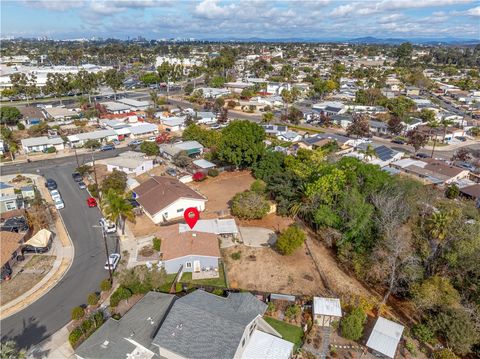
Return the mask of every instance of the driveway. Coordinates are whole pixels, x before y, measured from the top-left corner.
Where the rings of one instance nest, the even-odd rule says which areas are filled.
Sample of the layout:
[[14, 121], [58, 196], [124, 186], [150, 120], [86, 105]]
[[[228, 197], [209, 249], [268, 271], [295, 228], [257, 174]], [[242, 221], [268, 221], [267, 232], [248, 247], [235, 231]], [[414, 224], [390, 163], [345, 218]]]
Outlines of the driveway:
[[255, 247], [261, 247], [272, 246], [276, 243], [277, 237], [274, 231], [266, 228], [258, 227], [239, 227], [240, 233], [244, 243], [246, 246]]
[[[48, 161], [40, 161], [23, 165], [2, 167], [2, 173], [34, 172], [39, 169], [39, 173], [56, 181], [65, 203], [65, 208], [59, 211], [74, 245], [75, 251], [72, 265], [61, 281], [45, 295], [25, 309], [5, 319], [0, 322], [2, 336], [2, 340], [11, 339], [17, 342], [18, 347], [28, 348], [46, 339], [70, 321], [71, 309], [76, 306], [85, 304], [89, 293], [98, 292], [100, 281], [108, 277], [108, 273], [103, 268], [106, 259], [103, 241], [100, 229], [91, 226], [97, 225], [100, 214], [98, 208], [88, 208], [86, 204], [87, 192], [80, 190], [70, 175], [76, 166], [74, 156], [60, 159]], [[109, 239], [109, 251], [118, 251], [116, 240]]]

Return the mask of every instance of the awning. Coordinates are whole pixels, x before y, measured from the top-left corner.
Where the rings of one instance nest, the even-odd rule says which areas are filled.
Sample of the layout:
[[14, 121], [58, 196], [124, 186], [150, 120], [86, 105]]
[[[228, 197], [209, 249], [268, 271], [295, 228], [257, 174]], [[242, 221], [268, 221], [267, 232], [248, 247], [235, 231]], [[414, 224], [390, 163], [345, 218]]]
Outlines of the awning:
[[49, 243], [52, 233], [46, 229], [42, 229], [38, 232], [31, 238], [26, 242], [25, 243], [26, 245], [30, 245], [34, 247], [41, 248], [48, 247]]

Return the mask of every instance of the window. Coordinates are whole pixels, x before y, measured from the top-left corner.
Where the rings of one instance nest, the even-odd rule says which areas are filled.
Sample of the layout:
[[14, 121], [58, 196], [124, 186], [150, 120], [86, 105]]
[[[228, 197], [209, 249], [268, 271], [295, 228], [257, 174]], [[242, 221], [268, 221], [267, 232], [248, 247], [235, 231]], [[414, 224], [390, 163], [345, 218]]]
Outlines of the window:
[[186, 262], [185, 264], [186, 268], [192, 268], [192, 262]]
[[6, 202], [5, 205], [7, 210], [15, 210], [17, 208], [16, 205], [15, 201], [9, 201], [11, 202]]
[[177, 208], [177, 213], [185, 212], [184, 211], [184, 209], [182, 208], [178, 209]]

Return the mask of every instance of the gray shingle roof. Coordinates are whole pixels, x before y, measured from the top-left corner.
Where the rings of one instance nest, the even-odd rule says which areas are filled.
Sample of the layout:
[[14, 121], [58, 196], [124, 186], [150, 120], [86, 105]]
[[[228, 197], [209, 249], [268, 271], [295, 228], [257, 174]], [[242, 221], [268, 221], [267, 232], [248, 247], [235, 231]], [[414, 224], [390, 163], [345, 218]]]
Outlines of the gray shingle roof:
[[233, 358], [240, 342], [246, 326], [259, 315], [264, 315], [267, 305], [259, 300], [249, 293], [232, 293], [226, 298], [207, 293], [202, 290], [198, 290], [176, 301], [154, 339], [153, 344], [187, 358], [214, 358], [218, 359]]
[[118, 321], [111, 318], [105, 323], [84, 342], [76, 349], [76, 354], [85, 359], [102, 358], [124, 358], [135, 349], [135, 345], [128, 340], [131, 340], [149, 349], [154, 335], [175, 297], [174, 295], [154, 292], [149, 292], [136, 304]]

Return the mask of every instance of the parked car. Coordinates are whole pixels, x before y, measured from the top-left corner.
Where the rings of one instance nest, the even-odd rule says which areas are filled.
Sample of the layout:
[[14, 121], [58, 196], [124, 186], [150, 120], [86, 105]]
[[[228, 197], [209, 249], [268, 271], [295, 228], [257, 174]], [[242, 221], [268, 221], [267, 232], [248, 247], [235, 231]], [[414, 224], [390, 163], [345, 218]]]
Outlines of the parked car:
[[365, 143], [372, 143], [372, 140], [370, 138], [366, 137], [359, 139], [361, 140]]
[[57, 197], [54, 201], [54, 202], [56, 209], [63, 209], [65, 206], [63, 200], [61, 198]]
[[82, 175], [78, 172], [74, 172], [73, 174], [72, 172], [72, 178], [75, 180], [73, 181], [79, 182], [83, 181], [83, 179]]
[[101, 218], [99, 221], [100, 226], [102, 227], [105, 233], [116, 233], [116, 228], [117, 230], [115, 223], [106, 219], [107, 218]]
[[97, 207], [97, 202], [95, 198], [91, 197], [87, 198], [87, 203], [88, 207]]
[[111, 255], [110, 253], [108, 260], [105, 264], [104, 268], [106, 269], [104, 270], [109, 270], [109, 266], [112, 271], [114, 271], [115, 270], [119, 262], [120, 258], [120, 254], [116, 253], [112, 253]]
[[58, 198], [61, 199], [62, 199], [59, 191], [57, 190], [51, 190], [50, 193], [51, 196], [54, 201]]
[[147, 140], [146, 138], [146, 142], [156, 142], [157, 137], [155, 136], [150, 136]]
[[467, 138], [463, 136], [457, 136], [454, 138], [462, 142], [466, 142], [467, 140]]
[[55, 180], [51, 179], [47, 179], [45, 183], [45, 188], [46, 186], [48, 190], [53, 190], [57, 189], [57, 184]]
[[82, 190], [87, 188], [86, 184], [84, 183], [86, 182], [81, 181], [79, 182], [78, 183], [79, 189], [83, 189]]
[[137, 146], [143, 143], [143, 141], [138, 139], [134, 140], [131, 140], [133, 141], [129, 142], [128, 146], [133, 147]]
[[112, 144], [116, 146], [119, 145], [120, 145], [120, 141], [116, 139], [115, 139], [111, 141]]
[[390, 142], [397, 144], [404, 145], [405, 143], [406, 142], [400, 139], [394, 139]]
[[109, 145], [105, 145], [101, 147], [100, 146], [100, 151], [105, 151], [114, 150], [115, 148], [116, 147], [112, 144], [107, 144]]
[[416, 156], [418, 158], [430, 158], [431, 156], [427, 154], [423, 153], [417, 153]]
[[476, 170], [476, 167], [473, 165], [469, 163], [465, 162], [461, 162], [456, 165], [462, 168], [466, 169], [473, 172], [474, 171]]
[[176, 177], [177, 175], [177, 171], [173, 168], [167, 168], [166, 171], [166, 173], [170, 175], [171, 176]]

